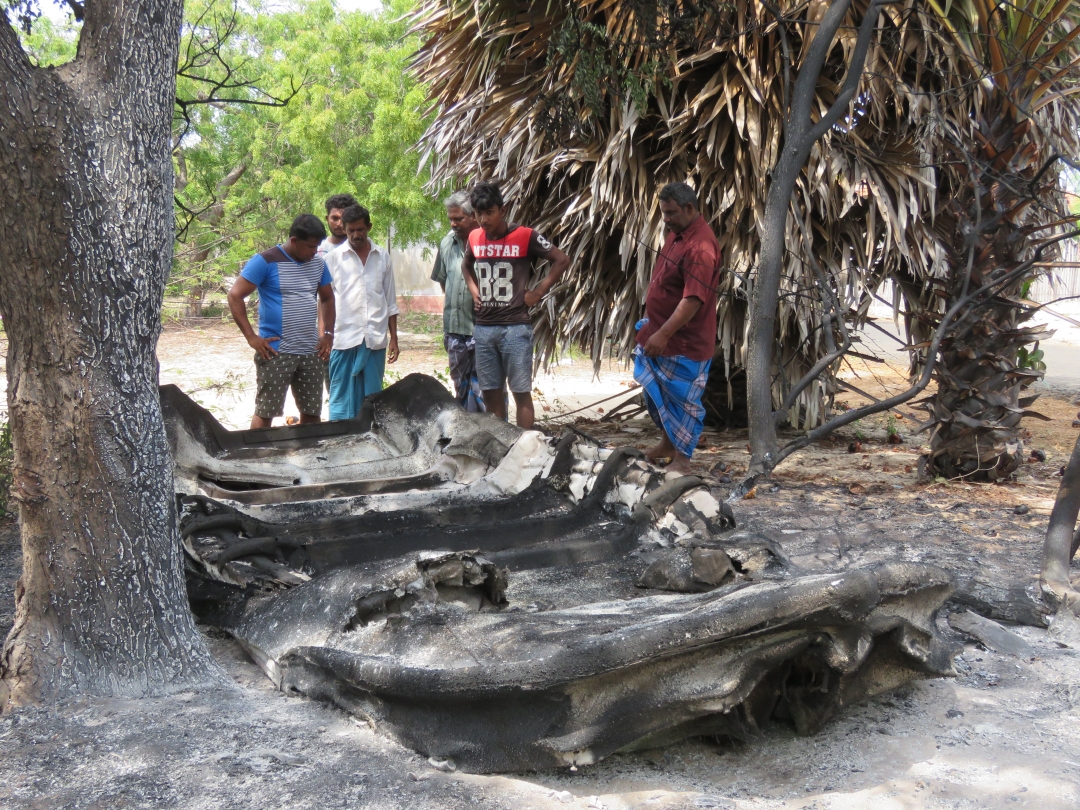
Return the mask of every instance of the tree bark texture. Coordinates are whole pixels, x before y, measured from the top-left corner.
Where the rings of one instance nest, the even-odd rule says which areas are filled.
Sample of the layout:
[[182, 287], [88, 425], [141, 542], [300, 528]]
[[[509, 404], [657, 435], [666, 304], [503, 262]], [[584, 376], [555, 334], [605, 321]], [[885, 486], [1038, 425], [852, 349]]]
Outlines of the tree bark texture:
[[747, 347], [746, 367], [751, 456], [750, 473], [766, 473], [772, 468], [777, 446], [777, 433], [773, 415], [773, 378], [775, 366], [776, 320], [790, 201], [799, 175], [811, 148], [799, 149], [797, 143], [788, 142], [784, 147], [773, 173], [767, 199], [761, 238], [760, 264], [753, 285]]
[[76, 60], [59, 68], [43, 69], [30, 65], [9, 23], [0, 22], [0, 196], [4, 238], [0, 240], [0, 309], [9, 338], [8, 395], [15, 458], [13, 496], [19, 502], [24, 570], [16, 588], [17, 618], [0, 657], [1, 698], [15, 705], [80, 693], [145, 697], [220, 679], [195, 625], [188, 607], [176, 526], [170, 462], [158, 398], [156, 350], [163, 292], [172, 257], [172, 170], [169, 138], [183, 0], [88, 0]]
[[1075, 611], [1080, 609], [1079, 595], [1072, 587], [1069, 576], [1070, 563], [1076, 550], [1074, 538], [1080, 513], [1080, 438], [1078, 438], [1063, 477], [1049, 521], [1044, 547], [1041, 578], [1044, 591], [1056, 600], [1070, 606]]
[[[938, 387], [929, 408], [931, 418], [930, 451], [919, 463], [924, 476], [996, 481], [1010, 477], [1024, 462], [1021, 419], [1039, 414], [1028, 409], [1038, 396], [1027, 393], [1030, 385], [1042, 377], [1042, 372], [1021, 366], [1019, 351], [1053, 335], [1046, 327], [1025, 325], [1038, 310], [1022, 301], [1025, 278], [1017, 278], [977, 303], [946, 334], [936, 372]], [[1049, 221], [1066, 215], [1054, 212], [1053, 200], [1058, 184], [1057, 171], [1041, 171], [1050, 149], [1040, 141], [1038, 129], [1031, 120], [1021, 120], [1016, 106], [1002, 95], [996, 95], [996, 108], [989, 108], [982, 117], [976, 136], [954, 148], [969, 164], [969, 184], [950, 195], [948, 203], [936, 218], [936, 225], [958, 249], [951, 255], [943, 305], [935, 288], [924, 289], [911, 308], [923, 315], [916, 340], [935, 326], [937, 307], [950, 307], [971, 289], [1003, 278], [1030, 258]]]

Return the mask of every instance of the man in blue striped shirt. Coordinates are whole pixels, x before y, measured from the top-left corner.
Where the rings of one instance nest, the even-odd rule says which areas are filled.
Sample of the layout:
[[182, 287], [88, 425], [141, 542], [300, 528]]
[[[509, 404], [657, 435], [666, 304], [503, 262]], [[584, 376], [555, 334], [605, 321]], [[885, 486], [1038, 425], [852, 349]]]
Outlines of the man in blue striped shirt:
[[[227, 296], [234, 320], [254, 351], [257, 381], [256, 407], [250, 428], [269, 428], [274, 417], [283, 415], [285, 396], [290, 387], [303, 424], [319, 422], [321, 418], [324, 365], [332, 349], [336, 315], [330, 274], [317, 251], [326, 234], [322, 222], [312, 214], [302, 214], [292, 224], [287, 242], [256, 255], [247, 264]], [[257, 289], [259, 293], [259, 330], [257, 335], [248, 320], [245, 299]]]

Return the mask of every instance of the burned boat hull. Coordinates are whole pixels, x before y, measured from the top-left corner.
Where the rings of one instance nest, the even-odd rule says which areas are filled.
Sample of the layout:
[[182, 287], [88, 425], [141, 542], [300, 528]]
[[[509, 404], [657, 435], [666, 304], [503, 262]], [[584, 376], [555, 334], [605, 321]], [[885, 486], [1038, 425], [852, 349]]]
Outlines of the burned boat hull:
[[228, 433], [175, 390], [163, 390], [163, 407], [177, 459], [177, 490], [193, 606], [204, 618], [230, 632], [283, 691], [334, 701], [429, 756], [448, 757], [472, 771], [515, 771], [586, 765], [616, 751], [702, 734], [748, 738], [767, 718], [785, 718], [809, 734], [850, 701], [916, 677], [951, 672], [951, 651], [937, 632], [934, 615], [952, 590], [948, 574], [931, 566], [896, 563], [860, 570], [810, 574], [797, 570], [770, 539], [735, 529], [732, 513], [695, 477], [669, 478], [630, 450], [610, 450], [575, 432], [554, 440], [460, 410], [438, 382], [414, 374], [368, 401], [359, 419], [307, 434], [302, 430]]
[[[614, 752], [702, 733], [748, 739], [762, 722], [779, 714], [789, 717], [801, 733], [812, 733], [850, 701], [918, 676], [949, 671], [950, 654], [931, 625], [912, 623], [910, 616], [930, 617], [950, 591], [949, 579], [927, 565], [893, 565], [841, 574], [754, 584], [725, 594], [659, 595], [538, 612], [474, 612], [455, 605], [441, 610], [437, 604], [320, 637], [317, 644], [292, 646], [277, 658], [283, 690], [329, 699], [391, 731], [395, 737], [429, 756], [453, 758], [462, 768], [475, 771], [522, 771], [590, 764]], [[285, 597], [231, 631], [253, 644], [266, 637], [263, 627], [287, 624], [293, 612]], [[339, 591], [316, 601], [322, 605], [351, 603], [350, 596]], [[289, 594], [320, 587], [318, 579]]]

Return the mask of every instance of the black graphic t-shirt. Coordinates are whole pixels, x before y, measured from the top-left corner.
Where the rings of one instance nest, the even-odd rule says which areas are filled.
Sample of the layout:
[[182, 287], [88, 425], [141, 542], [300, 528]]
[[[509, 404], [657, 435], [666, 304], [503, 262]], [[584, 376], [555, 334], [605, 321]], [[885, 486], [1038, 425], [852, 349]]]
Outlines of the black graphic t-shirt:
[[533, 229], [511, 224], [507, 233], [499, 239], [489, 239], [480, 227], [470, 233], [465, 256], [474, 258], [474, 270], [479, 288], [481, 303], [475, 314], [475, 323], [483, 325], [509, 325], [530, 323], [529, 309], [524, 302], [532, 269], [533, 259], [548, 258], [553, 245]]

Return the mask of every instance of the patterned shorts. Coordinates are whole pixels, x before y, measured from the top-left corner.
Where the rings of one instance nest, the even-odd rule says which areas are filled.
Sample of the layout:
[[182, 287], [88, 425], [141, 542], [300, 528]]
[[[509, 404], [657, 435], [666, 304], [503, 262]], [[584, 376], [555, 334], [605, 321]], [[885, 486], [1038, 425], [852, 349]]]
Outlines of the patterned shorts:
[[255, 415], [262, 418], [272, 418], [283, 414], [286, 393], [291, 386], [295, 403], [300, 413], [313, 416], [321, 415], [324, 364], [317, 354], [298, 355], [294, 354], [279, 354], [265, 361], [256, 353], [254, 360], [256, 368], [257, 386]]

